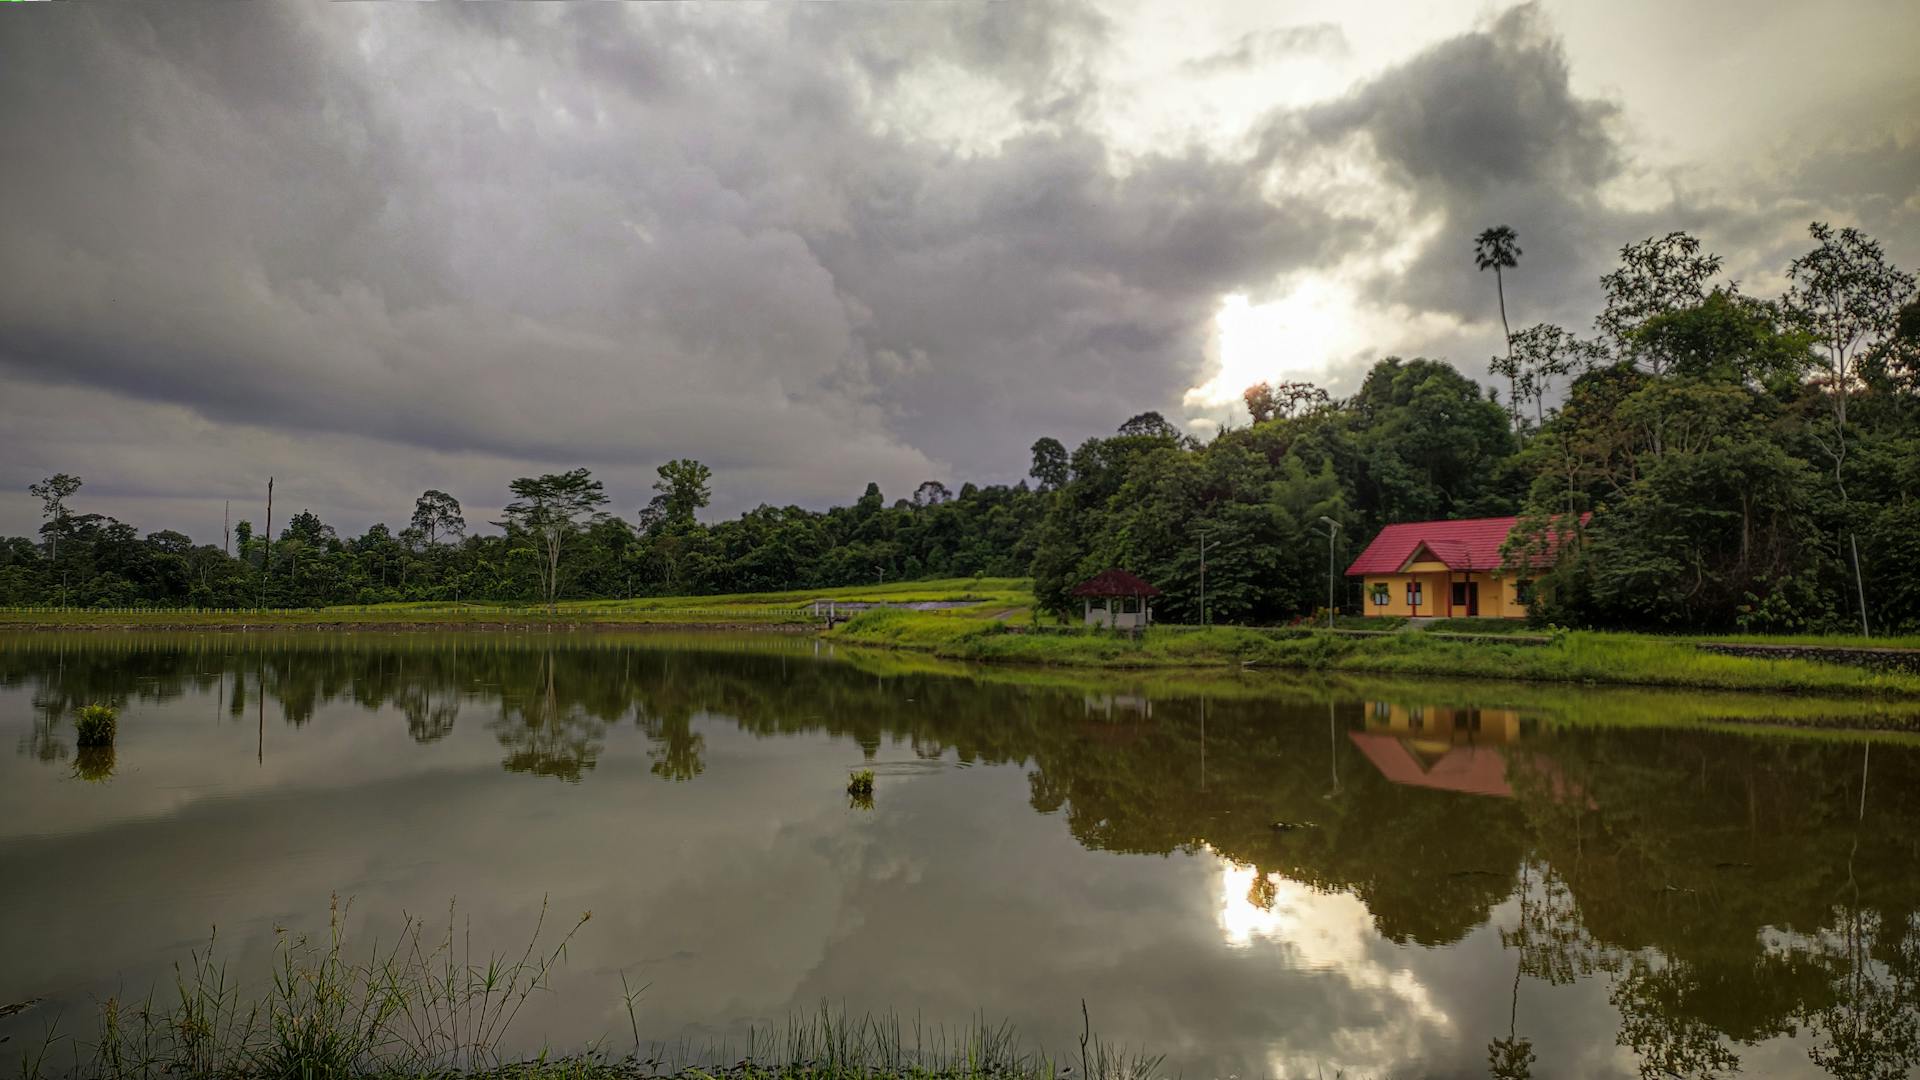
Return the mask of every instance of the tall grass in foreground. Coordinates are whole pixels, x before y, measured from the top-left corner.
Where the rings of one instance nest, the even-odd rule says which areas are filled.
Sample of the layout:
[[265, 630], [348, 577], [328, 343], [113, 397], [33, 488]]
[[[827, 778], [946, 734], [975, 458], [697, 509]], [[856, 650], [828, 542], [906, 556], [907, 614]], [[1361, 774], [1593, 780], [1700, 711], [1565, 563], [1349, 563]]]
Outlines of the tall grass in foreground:
[[154, 990], [137, 1003], [110, 997], [99, 1005], [91, 1031], [64, 1036], [55, 1028], [20, 1057], [23, 1077], [76, 1076], [111, 1078], [321, 1078], [452, 1075], [498, 1068], [503, 1037], [532, 993], [543, 991], [588, 914], [549, 945], [544, 904], [530, 939], [520, 955], [474, 955], [470, 928], [462, 927], [450, 904], [445, 931], [429, 936], [425, 922], [409, 915], [395, 943], [371, 946], [362, 960], [349, 955], [346, 906], [334, 898], [326, 937], [321, 940], [280, 930], [269, 989], [258, 1000], [247, 1000], [216, 953], [217, 937], [176, 969], [170, 995]]
[[63, 1034], [56, 1024], [17, 1057], [20, 1076], [33, 1080], [64, 1077], [210, 1080], [493, 1077], [526, 1080], [605, 1080], [642, 1077], [705, 1080], [1152, 1080], [1161, 1060], [1118, 1053], [1092, 1036], [1082, 1003], [1083, 1031], [1077, 1046], [1058, 1058], [1024, 1048], [1011, 1028], [977, 1021], [959, 1030], [822, 1013], [746, 1034], [743, 1045], [720, 1042], [643, 1045], [635, 991], [621, 978], [633, 1050], [618, 1057], [596, 1044], [512, 1061], [504, 1050], [507, 1032], [531, 995], [550, 989], [550, 979], [590, 913], [556, 936], [547, 932], [546, 905], [520, 954], [475, 956], [469, 931], [449, 905], [445, 930], [429, 934], [424, 921], [408, 916], [394, 944], [370, 946], [363, 960], [350, 956], [346, 905], [334, 898], [324, 940], [280, 931], [268, 990], [251, 1000], [216, 955], [216, 939], [176, 968], [170, 993], [151, 992], [137, 1003], [110, 997], [99, 1004], [86, 1032]]
[[617, 1075], [671, 1076], [687, 1080], [1031, 1080], [1151, 1080], [1161, 1074], [1162, 1059], [1118, 1051], [1094, 1036], [1082, 1001], [1082, 1032], [1077, 1045], [1056, 1056], [1026, 1047], [1011, 1025], [993, 1025], [980, 1018], [958, 1029], [904, 1023], [897, 1017], [845, 1017], [824, 1009], [814, 1016], [790, 1019], [784, 1030], [766, 1029], [750, 1033], [737, 1057], [728, 1044], [709, 1044], [698, 1049], [683, 1045], [671, 1053], [656, 1052], [630, 1065], [653, 1071]]

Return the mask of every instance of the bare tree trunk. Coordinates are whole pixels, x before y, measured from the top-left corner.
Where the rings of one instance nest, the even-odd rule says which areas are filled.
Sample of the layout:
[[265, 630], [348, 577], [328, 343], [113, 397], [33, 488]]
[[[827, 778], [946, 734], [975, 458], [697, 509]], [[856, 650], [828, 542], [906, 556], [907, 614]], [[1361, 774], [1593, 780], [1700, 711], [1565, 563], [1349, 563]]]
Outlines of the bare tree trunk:
[[1513, 371], [1511, 332], [1504, 301], [1503, 277], [1499, 266], [1495, 264], [1497, 290], [1505, 340], [1509, 372], [1509, 408], [1511, 425], [1517, 433], [1518, 427], [1518, 409], [1516, 376]]
[[270, 570], [270, 563], [272, 543], [272, 503], [274, 480], [270, 475], [267, 499], [266, 514], [266, 524], [263, 536], [264, 541], [261, 582], [259, 592], [259, 606], [263, 608], [267, 581]]

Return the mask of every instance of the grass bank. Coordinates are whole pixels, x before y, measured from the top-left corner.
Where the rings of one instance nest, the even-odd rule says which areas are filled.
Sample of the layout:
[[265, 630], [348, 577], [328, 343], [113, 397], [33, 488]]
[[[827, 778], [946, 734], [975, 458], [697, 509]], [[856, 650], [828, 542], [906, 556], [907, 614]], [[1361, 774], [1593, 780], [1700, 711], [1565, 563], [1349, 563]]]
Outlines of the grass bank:
[[1347, 672], [1288, 670], [1223, 665], [1131, 668], [978, 664], [909, 649], [865, 649], [853, 646], [838, 648], [837, 659], [881, 678], [937, 676], [1092, 695], [1131, 693], [1161, 701], [1204, 698], [1216, 701], [1274, 701], [1343, 705], [1373, 701], [1456, 709], [1518, 709], [1553, 726], [1701, 728], [1732, 733], [1846, 742], [1868, 741], [1920, 746], [1920, 698], [1795, 694], [1641, 686], [1610, 686], [1602, 691], [1587, 685], [1483, 679], [1476, 680]]
[[818, 624], [811, 606], [817, 601], [845, 604], [966, 603], [991, 616], [1024, 616], [1033, 601], [1025, 579], [958, 578], [882, 585], [712, 595], [559, 602], [553, 611], [540, 604], [460, 603], [431, 602], [336, 606], [316, 609], [0, 608], [0, 629], [253, 629], [257, 628], [484, 629], [523, 627], [638, 629], [653, 627], [803, 627]]
[[884, 610], [865, 613], [832, 632], [832, 638], [846, 643], [919, 650], [950, 659], [1057, 666], [1126, 668], [1251, 666], [1333, 672], [1798, 693], [1885, 698], [1920, 698], [1920, 677], [1813, 661], [1713, 655], [1694, 648], [1690, 641], [1592, 632], [1561, 633], [1544, 643], [1457, 638], [1423, 633], [1357, 636], [1304, 630], [1154, 628], [1135, 638], [1109, 632], [1072, 629], [1047, 632], [955, 613]]
[[[175, 966], [174, 985], [132, 1001], [109, 996], [66, 1032], [54, 1016], [40, 1035], [2, 1038], [24, 1078], [283, 1080], [510, 1078], [521, 1080], [609, 1080], [638, 1077], [689, 1080], [1150, 1080], [1160, 1073], [1160, 1060], [1113, 1050], [1084, 1027], [1079, 1043], [1056, 1055], [1025, 1046], [1011, 1027], [977, 1020], [953, 1030], [890, 1018], [844, 1016], [828, 1010], [790, 1020], [783, 1029], [753, 1029], [739, 1042], [646, 1041], [643, 993], [622, 976], [609, 991], [624, 1007], [629, 1029], [574, 1050], [548, 1050], [516, 1060], [508, 1032], [530, 996], [547, 992], [591, 915], [582, 915], [565, 932], [550, 933], [545, 906], [523, 950], [476, 956], [469, 931], [450, 904], [444, 928], [408, 917], [397, 940], [360, 949], [350, 943], [346, 904], [335, 898], [324, 935], [281, 933], [269, 971], [235, 973], [219, 958], [217, 937]], [[34, 1005], [1, 1006], [0, 1019]]]

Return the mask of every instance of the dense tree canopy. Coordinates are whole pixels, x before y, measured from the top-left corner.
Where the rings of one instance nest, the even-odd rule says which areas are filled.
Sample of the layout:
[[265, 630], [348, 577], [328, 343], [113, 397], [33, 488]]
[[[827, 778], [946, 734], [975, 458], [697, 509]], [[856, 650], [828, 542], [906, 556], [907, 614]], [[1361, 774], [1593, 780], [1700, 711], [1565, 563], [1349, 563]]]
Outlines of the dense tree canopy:
[[[943, 576], [1032, 576], [1044, 607], [1066, 609], [1072, 585], [1111, 566], [1141, 574], [1166, 592], [1157, 609], [1172, 620], [1200, 618], [1201, 538], [1206, 537], [1206, 606], [1217, 622], [1275, 622], [1309, 615], [1326, 602], [1329, 536], [1321, 517], [1340, 523], [1332, 560], [1341, 567], [1385, 524], [1409, 520], [1522, 513], [1516, 552], [1567, 522], [1561, 560], [1543, 579], [1541, 618], [1578, 625], [1771, 630], [1920, 628], [1920, 308], [1912, 280], [1857, 231], [1813, 225], [1810, 251], [1790, 264], [1786, 295], [1761, 299], [1717, 278], [1721, 261], [1684, 232], [1626, 245], [1618, 268], [1601, 278], [1594, 338], [1545, 323], [1514, 331], [1503, 359], [1506, 402], [1441, 360], [1389, 357], [1375, 364], [1349, 398], [1300, 382], [1259, 383], [1244, 395], [1253, 422], [1199, 440], [1150, 410], [1071, 450], [1049, 435], [1032, 443], [1031, 487], [926, 482], [891, 503], [873, 483], [853, 503], [824, 511], [763, 505], [728, 521], [701, 522], [716, 477], [704, 463], [683, 458], [662, 464], [652, 501], [630, 519], [598, 513], [605, 494], [585, 470], [517, 481], [502, 534], [468, 535], [457, 499], [428, 490], [399, 534], [379, 524], [347, 540], [304, 511], [271, 539], [238, 522], [232, 550], [86, 513], [79, 478], [60, 474], [32, 487], [46, 514], [39, 537], [0, 538], [0, 604], [247, 606], [262, 596], [272, 605], [483, 599], [507, 601], [809, 588]], [[1518, 251], [1509, 233], [1474, 256], [1483, 268], [1511, 268]]]

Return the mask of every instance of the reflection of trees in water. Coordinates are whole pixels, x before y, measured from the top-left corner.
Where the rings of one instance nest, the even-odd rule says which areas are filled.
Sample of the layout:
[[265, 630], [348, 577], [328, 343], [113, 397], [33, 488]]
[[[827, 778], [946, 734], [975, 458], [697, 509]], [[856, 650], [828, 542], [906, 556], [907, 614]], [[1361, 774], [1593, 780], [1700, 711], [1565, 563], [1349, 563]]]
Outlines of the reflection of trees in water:
[[1634, 1050], [1639, 1059], [1639, 1072], [1644, 1077], [1721, 1077], [1739, 1070], [1739, 1058], [1723, 1041], [1722, 1033], [1699, 1018], [1699, 1009], [1691, 999], [1703, 990], [1696, 976], [1686, 965], [1635, 956], [1612, 988], [1608, 999], [1620, 1011], [1621, 1025], [1616, 1042]]
[[1804, 1014], [1813, 1041], [1811, 1059], [1836, 1077], [1891, 1079], [1911, 1076], [1920, 1066], [1920, 930], [1920, 918], [1910, 914], [1887, 934], [1887, 922], [1879, 913], [1853, 908], [1836, 912], [1837, 921], [1844, 929], [1837, 942], [1830, 936], [1823, 944], [1835, 954], [1825, 966], [1830, 971], [1829, 1000]]
[[595, 766], [604, 746], [605, 720], [592, 715], [579, 703], [563, 701], [556, 685], [557, 660], [550, 651], [540, 656], [539, 669], [543, 678], [523, 696], [503, 697], [500, 718], [489, 726], [507, 753], [501, 764], [507, 771], [552, 777], [576, 783]]
[[[398, 711], [417, 741], [446, 736], [463, 702], [499, 706], [490, 725], [508, 770], [579, 781], [596, 767], [610, 729], [631, 717], [660, 779], [690, 782], [706, 774], [704, 724], [728, 722], [751, 734], [813, 733], [846, 738], [870, 761], [900, 754], [1021, 766], [1033, 809], [1057, 816], [1086, 848], [1154, 854], [1208, 850], [1254, 870], [1252, 903], [1270, 902], [1275, 875], [1363, 899], [1380, 934], [1395, 942], [1448, 946], [1488, 923], [1503, 902], [1516, 901], [1499, 934], [1514, 964], [1508, 1026], [1484, 1036], [1495, 1075], [1520, 1077], [1547, 1067], [1534, 1060], [1522, 989], [1606, 978], [1620, 1033], [1651, 1075], [1733, 1069], [1741, 1047], [1790, 1030], [1805, 1034], [1812, 1062], [1840, 1077], [1898, 1076], [1915, 1066], [1916, 905], [1920, 895], [1920, 753], [1876, 751], [1867, 788], [1862, 746], [1679, 729], [1531, 727], [1503, 753], [1512, 799], [1390, 783], [1345, 736], [1366, 722], [1356, 705], [1319, 698], [1158, 698], [1152, 711], [1090, 709], [1084, 689], [873, 671], [806, 660], [808, 642], [731, 652], [474, 638], [347, 644], [225, 639], [212, 646], [0, 653], [0, 685], [33, 685], [41, 711], [104, 693], [140, 702], [220, 685], [230, 714], [252, 721], [262, 691], [296, 724], [335, 700]], [[44, 725], [22, 740], [21, 753], [58, 761], [66, 745]], [[1273, 822], [1313, 822], [1313, 829], [1274, 830]]]
[[21, 738], [18, 749], [19, 753], [45, 764], [51, 764], [64, 761], [70, 752], [61, 727], [62, 718], [70, 710], [63, 710], [36, 693], [31, 703], [32, 719], [28, 734]]
[[692, 730], [692, 717], [684, 712], [666, 715], [650, 714], [642, 709], [636, 718], [653, 745], [649, 751], [652, 774], [673, 782], [691, 780], [705, 771], [704, 752], [705, 743], [704, 736]]
[[450, 688], [437, 688], [423, 681], [406, 686], [399, 691], [396, 702], [406, 719], [409, 736], [417, 743], [425, 744], [438, 741], [452, 732], [459, 713], [458, 690]]

